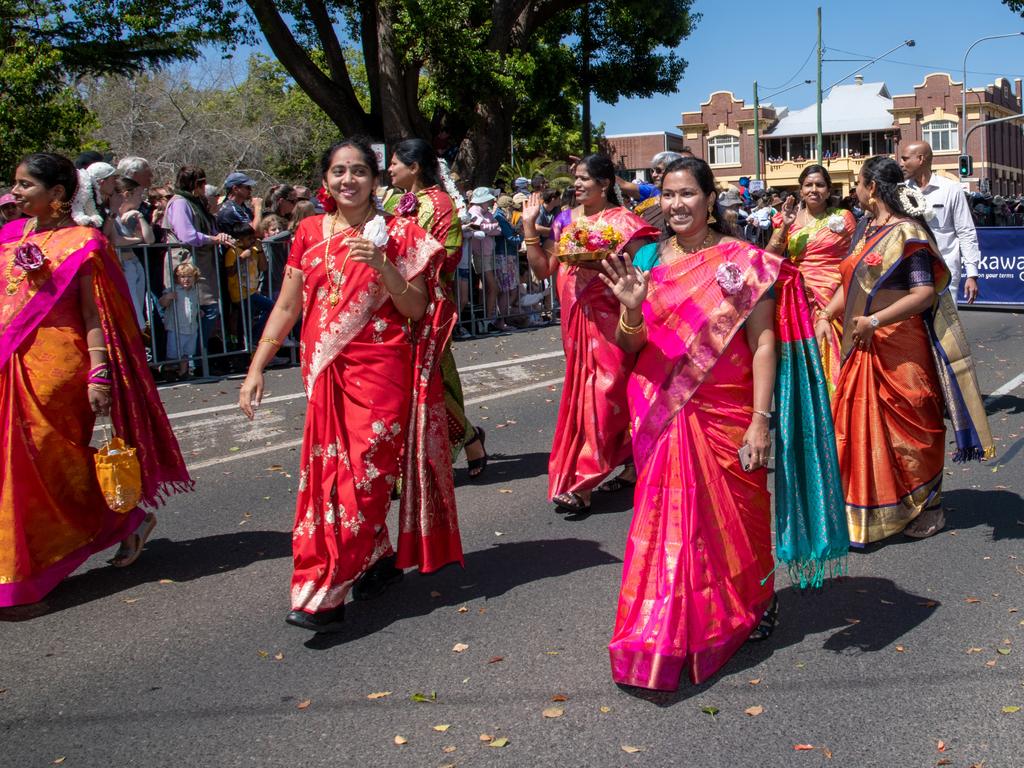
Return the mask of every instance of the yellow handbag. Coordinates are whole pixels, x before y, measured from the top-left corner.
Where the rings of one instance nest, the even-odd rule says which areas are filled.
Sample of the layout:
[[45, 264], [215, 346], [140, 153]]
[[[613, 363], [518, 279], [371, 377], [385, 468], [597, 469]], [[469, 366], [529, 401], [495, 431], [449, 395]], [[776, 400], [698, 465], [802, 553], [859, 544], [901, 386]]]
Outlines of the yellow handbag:
[[141, 470], [135, 448], [126, 445], [124, 441], [115, 435], [104, 443], [98, 450], [95, 456], [97, 478], [109, 508], [118, 513], [125, 513], [137, 507], [141, 497]]

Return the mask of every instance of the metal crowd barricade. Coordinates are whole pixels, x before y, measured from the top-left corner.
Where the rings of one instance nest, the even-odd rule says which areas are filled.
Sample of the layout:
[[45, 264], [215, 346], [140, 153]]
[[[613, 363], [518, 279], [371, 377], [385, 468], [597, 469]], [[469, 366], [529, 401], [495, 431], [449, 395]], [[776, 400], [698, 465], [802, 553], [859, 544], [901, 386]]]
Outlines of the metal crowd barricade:
[[[263, 241], [263, 251], [267, 261], [267, 271], [261, 274], [255, 284], [251, 281], [244, 261], [237, 258], [230, 274], [224, 266], [224, 254], [218, 248], [213, 275], [202, 274], [202, 278], [216, 284], [216, 318], [204, 318], [203, 307], [198, 307], [199, 325], [195, 349], [192, 354], [171, 359], [167, 353], [167, 330], [173, 331], [180, 344], [181, 333], [173, 306], [164, 309], [158, 302], [167, 290], [174, 290], [173, 268], [180, 263], [197, 264], [195, 247], [184, 243], [170, 242], [124, 246], [117, 249], [123, 267], [129, 259], [140, 259], [144, 276], [144, 292], [130, 297], [134, 306], [143, 302], [142, 313], [148, 327], [147, 356], [152, 367], [187, 360], [198, 367], [203, 378], [211, 376], [211, 360], [245, 357], [246, 363], [259, 340], [253, 337], [253, 296], [259, 294], [274, 302], [279, 292], [290, 241], [289, 235]], [[236, 306], [230, 300], [225, 280], [235, 279], [242, 299]], [[221, 343], [221, 351], [211, 352], [209, 341], [217, 336], [218, 326]], [[289, 356], [292, 365], [297, 361], [294, 347], [281, 351]], [[236, 326], [239, 332], [236, 337], [231, 332]], [[169, 312], [171, 320], [169, 328], [166, 319]], [[230, 329], [228, 319], [233, 321]]]
[[[483, 259], [475, 259], [470, 255], [471, 246], [468, 237], [463, 245], [463, 257], [456, 275], [453, 291], [462, 336], [476, 337], [488, 335], [490, 326], [498, 317], [513, 329], [544, 326], [556, 321], [558, 306], [554, 275], [540, 281], [535, 277], [518, 245], [497, 237], [491, 269], [487, 269]], [[487, 295], [489, 281], [493, 284], [491, 297]], [[506, 269], [506, 278], [500, 279], [499, 272]]]

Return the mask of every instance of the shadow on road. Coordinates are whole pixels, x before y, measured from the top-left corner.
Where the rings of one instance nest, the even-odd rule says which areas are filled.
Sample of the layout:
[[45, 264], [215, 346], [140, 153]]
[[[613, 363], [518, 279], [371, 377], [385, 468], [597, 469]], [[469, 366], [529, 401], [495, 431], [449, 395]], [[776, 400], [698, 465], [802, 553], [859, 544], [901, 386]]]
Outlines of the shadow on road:
[[291, 533], [285, 531], [250, 531], [217, 535], [183, 541], [174, 541], [166, 538], [150, 539], [141, 558], [129, 568], [96, 568], [68, 577], [43, 601], [34, 605], [0, 611], [0, 621], [19, 621], [57, 612], [107, 597], [143, 584], [168, 579], [178, 582], [185, 582], [245, 567], [255, 562], [291, 556]]
[[[450, 565], [441, 572], [421, 578], [414, 572], [409, 572], [404, 580], [376, 601], [347, 603], [345, 621], [349, 626], [340, 633], [315, 635], [304, 644], [314, 650], [326, 650], [381, 631], [396, 621], [430, 613], [440, 608], [459, 605], [478, 598], [491, 599], [530, 582], [560, 577], [581, 570], [606, 565], [620, 563], [620, 559], [605, 552], [597, 541], [570, 538], [504, 543], [465, 554], [465, 570]], [[440, 596], [429, 596], [427, 590], [435, 590]]]
[[802, 591], [792, 586], [779, 590], [780, 613], [778, 627], [767, 641], [745, 644], [719, 673], [701, 685], [694, 686], [684, 677], [677, 692], [652, 691], [628, 686], [619, 686], [625, 693], [663, 707], [672, 706], [701, 694], [718, 683], [720, 677], [756, 667], [782, 648], [802, 644], [808, 636], [831, 632], [821, 647], [838, 654], [855, 655], [882, 651], [929, 618], [941, 603], [901, 590], [892, 580], [870, 577], [847, 577], [827, 582], [823, 589]]
[[[456, 486], [472, 485], [484, 486], [505, 484], [524, 479], [529, 479], [540, 476], [547, 476], [548, 470], [549, 452], [533, 452], [508, 456], [499, 452], [490, 454], [488, 466], [484, 473], [476, 479], [471, 479], [465, 466], [458, 468], [455, 473]], [[491, 439], [489, 431], [487, 440]]]
[[958, 489], [943, 493], [943, 506], [946, 510], [947, 530], [958, 530], [982, 526], [991, 527], [993, 541], [1024, 538], [1024, 501], [1019, 494], [1004, 490], [990, 490]]
[[991, 417], [1001, 413], [1009, 415], [1018, 415], [1024, 413], [1024, 399], [1018, 396], [1006, 394], [999, 397], [990, 404], [986, 405], [986, 412]]

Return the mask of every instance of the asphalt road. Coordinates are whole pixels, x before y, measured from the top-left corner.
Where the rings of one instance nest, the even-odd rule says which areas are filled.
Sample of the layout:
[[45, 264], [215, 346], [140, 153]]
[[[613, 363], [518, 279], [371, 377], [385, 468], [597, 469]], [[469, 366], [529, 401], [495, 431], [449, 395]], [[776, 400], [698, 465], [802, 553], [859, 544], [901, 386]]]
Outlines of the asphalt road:
[[0, 626], [0, 765], [5, 766], [638, 766], [982, 766], [1006, 768], [1024, 766], [1024, 708], [1024, 681], [1024, 513], [1021, 448], [1024, 443], [1024, 318], [1009, 313], [966, 313], [985, 393], [1004, 392], [988, 405], [1000, 458], [987, 464], [947, 465], [948, 531], [924, 542], [900, 538], [849, 558], [849, 577], [803, 595], [780, 576], [781, 621], [769, 642], [744, 647], [710, 683], [671, 694], [643, 694], [613, 684], [606, 657], [632, 503], [628, 493], [596, 499], [594, 514], [582, 519], [555, 515], [545, 500], [547, 456], [555, 420], [562, 364], [557, 327], [457, 345], [473, 419], [486, 428], [493, 460], [484, 480], [469, 484], [462, 468], [456, 477], [466, 563], [426, 577], [413, 573], [378, 601], [351, 605], [344, 634], [316, 637], [285, 624], [290, 570], [290, 536], [303, 405], [295, 369], [272, 372], [270, 397], [251, 425], [234, 412], [238, 379], [162, 390], [197, 483], [196, 493], [171, 500], [140, 562], [122, 571], [95, 557], [37, 607], [8, 613]]

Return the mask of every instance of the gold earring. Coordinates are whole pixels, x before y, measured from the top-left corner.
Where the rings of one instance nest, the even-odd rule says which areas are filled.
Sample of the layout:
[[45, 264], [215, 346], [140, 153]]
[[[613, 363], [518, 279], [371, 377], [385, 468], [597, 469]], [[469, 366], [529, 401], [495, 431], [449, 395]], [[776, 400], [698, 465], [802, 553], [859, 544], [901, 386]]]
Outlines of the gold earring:
[[867, 202], [867, 206], [871, 209], [877, 208], [877, 201], [874, 196], [870, 196]]
[[49, 206], [53, 217], [60, 216], [62, 209], [62, 204], [60, 200], [55, 199], [50, 202]]
[[708, 209], [708, 213], [707, 224], [710, 225], [716, 223], [718, 219], [714, 215], [713, 211], [715, 206], [709, 204]]

